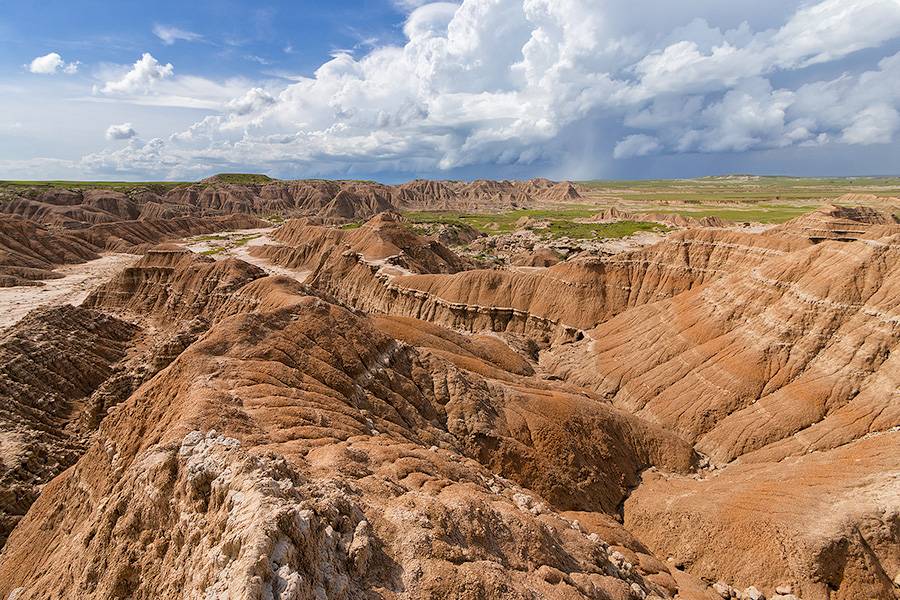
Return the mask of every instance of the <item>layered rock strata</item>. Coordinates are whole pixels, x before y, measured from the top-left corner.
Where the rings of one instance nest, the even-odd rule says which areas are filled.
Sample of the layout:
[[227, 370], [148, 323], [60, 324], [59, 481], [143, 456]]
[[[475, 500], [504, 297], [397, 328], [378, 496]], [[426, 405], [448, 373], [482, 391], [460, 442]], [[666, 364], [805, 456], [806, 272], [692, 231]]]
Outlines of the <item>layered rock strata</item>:
[[26, 512], [45, 484], [75, 462], [84, 450], [86, 441], [72, 426], [91, 394], [112, 374], [114, 365], [123, 358], [139, 328], [98, 312], [69, 306], [35, 310], [17, 324], [0, 334], [0, 438], [0, 546], [4, 543], [11, 530]]
[[[248, 295], [281, 299], [283, 304], [245, 314], [226, 304], [210, 330], [103, 420], [93, 444], [77, 465], [53, 481], [14, 532], [0, 559], [0, 595], [83, 597], [239, 593], [244, 597], [475, 597], [485, 596], [583, 598], [671, 597], [670, 591], [550, 506], [584, 510], [614, 509], [637, 472], [650, 464], [685, 472], [692, 467], [693, 450], [675, 437], [562, 384], [525, 379], [512, 383], [468, 371], [424, 347], [417, 349], [386, 335], [368, 318], [315, 297], [301, 295], [289, 280], [263, 277], [234, 295], [246, 307]], [[476, 340], [468, 358], [497, 370], [515, 357], [487, 364]], [[218, 433], [190, 433], [200, 427]]]

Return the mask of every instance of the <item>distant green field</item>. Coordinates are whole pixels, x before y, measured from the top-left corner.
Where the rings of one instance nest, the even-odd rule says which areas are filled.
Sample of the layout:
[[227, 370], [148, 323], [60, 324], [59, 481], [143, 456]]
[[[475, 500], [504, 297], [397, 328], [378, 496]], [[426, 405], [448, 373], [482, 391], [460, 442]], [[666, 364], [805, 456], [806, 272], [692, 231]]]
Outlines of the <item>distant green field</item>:
[[177, 187], [183, 187], [195, 184], [191, 182], [122, 182], [100, 181], [8, 181], [0, 180], [0, 197], [4, 191], [13, 192], [29, 191], [38, 193], [44, 189], [64, 189], [73, 190], [106, 189], [121, 192], [125, 194], [143, 191], [150, 191], [163, 194]]
[[595, 206], [581, 205], [569, 205], [570, 207], [557, 210], [535, 209], [522, 209], [499, 213], [476, 213], [452, 211], [437, 211], [410, 213], [405, 215], [411, 223], [439, 223], [452, 224], [456, 222], [463, 222], [481, 231], [491, 234], [506, 233], [515, 230], [515, 223], [524, 216], [534, 219], [547, 219], [570, 220], [578, 218], [587, 218], [603, 210]]
[[900, 177], [869, 177], [819, 178], [734, 175], [678, 180], [647, 180], [637, 181], [615, 180], [598, 180], [578, 182], [582, 185], [601, 194], [608, 194], [628, 200], [644, 202], [672, 202], [679, 203], [736, 202], [752, 204], [769, 201], [809, 201], [826, 197], [837, 197], [850, 193], [870, 194], [880, 197], [900, 196]]
[[216, 177], [226, 183], [238, 184], [257, 183], [268, 183], [274, 181], [271, 177], [263, 174], [228, 173], [217, 174]]
[[524, 216], [537, 220], [547, 221], [547, 227], [533, 227], [534, 232], [539, 235], [543, 234], [552, 239], [567, 237], [575, 239], [614, 238], [632, 235], [638, 231], [667, 231], [666, 227], [656, 223], [625, 221], [614, 223], [576, 223], [574, 219], [587, 218], [603, 210], [596, 207], [578, 207], [555, 210], [530, 210], [524, 209], [500, 213], [468, 213], [452, 211], [441, 211], [410, 213], [406, 214], [414, 231], [419, 232], [415, 224], [435, 224], [440, 223], [452, 226], [462, 222], [490, 235], [508, 233], [516, 229], [515, 223]]
[[566, 237], [577, 240], [585, 239], [616, 238], [629, 236], [641, 231], [666, 231], [670, 229], [657, 223], [647, 222], [623, 221], [612, 223], [578, 223], [562, 220], [552, 220], [548, 229], [551, 239]]

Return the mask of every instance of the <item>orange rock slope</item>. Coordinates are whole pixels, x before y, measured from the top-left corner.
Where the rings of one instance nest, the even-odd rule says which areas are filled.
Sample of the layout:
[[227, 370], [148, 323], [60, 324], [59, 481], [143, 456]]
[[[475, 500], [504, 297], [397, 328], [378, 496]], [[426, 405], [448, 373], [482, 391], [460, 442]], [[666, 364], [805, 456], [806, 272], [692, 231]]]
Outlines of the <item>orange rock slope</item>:
[[[428, 340], [410, 320], [372, 319], [303, 292], [303, 286], [288, 279], [267, 277], [249, 283], [211, 315], [212, 328], [105, 418], [87, 452], [76, 465], [51, 483], [14, 531], [0, 558], [0, 597], [17, 590], [26, 597], [188, 596], [230, 594], [239, 597], [482, 597], [599, 597], [671, 596], [666, 587], [626, 560], [599, 537], [560, 514], [557, 510], [615, 511], [638, 472], [651, 464], [682, 472], [690, 471], [694, 451], [676, 437], [565, 384], [532, 378], [520, 357], [488, 340], [468, 339], [432, 326], [422, 327]], [[113, 290], [131, 283], [120, 278], [96, 296], [98, 305], [118, 297]], [[281, 300], [245, 313], [251, 296]], [[422, 346], [415, 347], [381, 332], [381, 327]], [[136, 289], [137, 298], [155, 289], [145, 285]], [[655, 578], [671, 586], [672, 576]], [[176, 253], [167, 263], [184, 262]]]
[[[20, 413], [45, 427], [69, 430], [67, 463], [55, 466], [51, 483], [15, 480], [40, 496], [12, 531], [0, 557], [0, 598], [221, 597], [250, 598], [677, 598], [894, 599], [900, 579], [900, 364], [900, 226], [893, 217], [867, 210], [828, 206], [758, 235], [708, 228], [672, 234], [655, 246], [611, 257], [573, 259], [545, 269], [488, 269], [412, 232], [395, 215], [383, 214], [355, 229], [332, 229], [311, 220], [289, 222], [249, 254], [282, 266], [280, 277], [233, 258], [215, 261], [169, 246], [157, 247], [90, 296], [81, 310], [89, 335], [73, 319], [36, 315], [31, 322], [59, 322], [64, 335], [46, 335], [45, 349], [60, 346], [96, 373], [39, 419], [40, 383], [22, 369], [3, 372], [12, 385], [30, 391]], [[409, 183], [396, 194], [430, 194], [436, 206], [468, 194], [494, 195], [499, 203], [542, 190], [565, 198], [569, 190], [538, 180], [527, 182]], [[254, 183], [246, 198], [211, 185], [183, 203], [238, 211], [230, 202], [291, 201], [282, 187]], [[324, 206], [342, 194], [366, 195], [373, 210], [387, 188], [363, 184], [300, 183]], [[36, 360], [45, 354], [27, 346], [27, 326], [1, 343]], [[73, 339], [108, 351], [95, 357]], [[23, 511], [6, 502], [13, 523]]]

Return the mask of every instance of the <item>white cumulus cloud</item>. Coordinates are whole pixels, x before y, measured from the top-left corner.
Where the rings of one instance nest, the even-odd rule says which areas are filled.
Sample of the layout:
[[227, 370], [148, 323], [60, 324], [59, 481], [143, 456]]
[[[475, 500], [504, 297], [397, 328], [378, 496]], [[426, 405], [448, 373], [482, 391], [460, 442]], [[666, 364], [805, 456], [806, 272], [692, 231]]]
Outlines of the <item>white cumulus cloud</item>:
[[225, 103], [225, 108], [229, 111], [237, 115], [242, 116], [262, 109], [277, 104], [277, 99], [264, 89], [258, 88], [253, 88], [242, 96], [231, 100]]
[[132, 123], [126, 123], [119, 125], [112, 125], [108, 127], [105, 133], [106, 140], [119, 140], [130, 139], [136, 136], [137, 132], [133, 128]]
[[[753, 21], [734, 19], [736, 10], [703, 0], [651, 0], [639, 11], [630, 0], [465, 0], [461, 3], [406, 1], [405, 44], [375, 48], [359, 58], [340, 52], [310, 76], [280, 86], [250, 82], [191, 127], [143, 145], [134, 138], [127, 148], [84, 157], [88, 169], [121, 169], [138, 164], [166, 177], [175, 164], [255, 165], [274, 174], [451, 170], [473, 165], [526, 165], [583, 161], [572, 148], [599, 140], [607, 156], [621, 160], [676, 153], [740, 153], [801, 145], [890, 143], [900, 130], [900, 57], [890, 56], [873, 65], [853, 54], [900, 38], [900, 3], [896, 0], [825, 0], [814, 2], [762, 0], [752, 8]], [[144, 92], [173, 73], [147, 53], [123, 78], [109, 81], [101, 91], [108, 94]], [[816, 75], [809, 66], [839, 60], [844, 75]]]
[[129, 94], [137, 92], [148, 93], [157, 82], [172, 76], [174, 68], [171, 64], [161, 65], [150, 53], [144, 53], [141, 59], [135, 62], [131, 69], [119, 79], [107, 82], [99, 91], [106, 94]]
[[38, 74], [55, 74], [61, 72], [67, 74], [72, 74], [77, 73], [79, 62], [69, 63], [64, 62], [60, 55], [54, 51], [48, 54], [34, 59], [28, 66], [30, 72]]

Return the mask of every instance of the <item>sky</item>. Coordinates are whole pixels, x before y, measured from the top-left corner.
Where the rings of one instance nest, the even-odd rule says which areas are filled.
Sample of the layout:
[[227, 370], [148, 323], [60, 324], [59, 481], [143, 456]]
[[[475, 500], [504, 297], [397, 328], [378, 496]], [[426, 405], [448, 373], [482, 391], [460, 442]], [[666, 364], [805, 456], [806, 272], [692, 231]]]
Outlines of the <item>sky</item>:
[[392, 184], [413, 179], [622, 179], [683, 178], [734, 173], [809, 176], [897, 175], [900, 152], [900, 0], [464, 0], [455, 3], [418, 0], [279, 1], [217, 0], [130, 2], [103, 0], [17, 0], [0, 10], [0, 180], [196, 180], [221, 172], [265, 173], [276, 178], [370, 179]]

